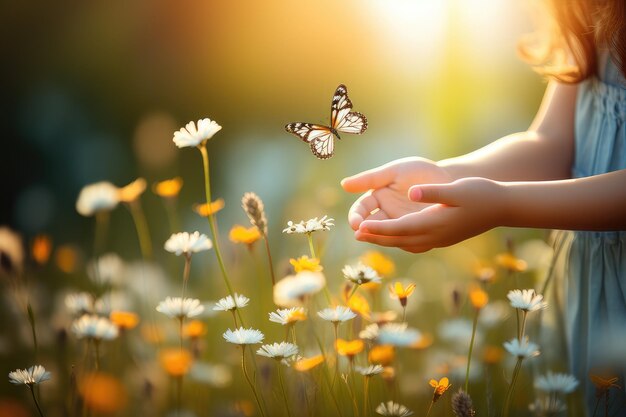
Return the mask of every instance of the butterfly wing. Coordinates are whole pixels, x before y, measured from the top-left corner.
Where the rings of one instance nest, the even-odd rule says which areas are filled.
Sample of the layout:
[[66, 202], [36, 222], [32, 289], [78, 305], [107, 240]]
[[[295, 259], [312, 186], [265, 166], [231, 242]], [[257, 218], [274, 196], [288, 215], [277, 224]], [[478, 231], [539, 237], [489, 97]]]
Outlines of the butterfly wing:
[[285, 126], [286, 131], [295, 135], [305, 142], [308, 142], [314, 155], [320, 159], [326, 159], [332, 157], [334, 152], [334, 136], [330, 128], [326, 126], [300, 122], [293, 123], [290, 123]]
[[346, 86], [341, 83], [336, 90], [332, 100], [331, 109], [331, 126], [338, 131], [346, 133], [359, 134], [363, 133], [367, 128], [367, 119], [363, 114], [351, 111], [353, 106], [348, 96]]

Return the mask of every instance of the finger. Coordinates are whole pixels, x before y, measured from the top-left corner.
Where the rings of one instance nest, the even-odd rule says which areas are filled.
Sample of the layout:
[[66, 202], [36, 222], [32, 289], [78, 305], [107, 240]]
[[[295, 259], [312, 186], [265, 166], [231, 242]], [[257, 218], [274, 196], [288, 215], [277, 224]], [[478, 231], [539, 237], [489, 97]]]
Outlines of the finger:
[[452, 206], [456, 206], [456, 190], [453, 184], [439, 184], [437, 185], [432, 184], [428, 185], [415, 185], [410, 188], [408, 192], [408, 196], [410, 200], [418, 202], [446, 204]]
[[409, 214], [396, 219], [372, 221], [376, 219], [368, 218], [366, 219], [360, 224], [359, 229], [362, 233], [390, 236], [407, 236], [416, 234], [415, 226], [416, 226], [413, 220], [413, 216]]
[[362, 222], [369, 217], [374, 210], [379, 209], [378, 200], [374, 197], [373, 197], [371, 192], [367, 192], [360, 197], [354, 202], [349, 211], [348, 218], [349, 223], [353, 230], [357, 230]]
[[409, 247], [400, 247], [401, 250], [412, 253], [423, 253], [428, 251], [432, 249], [431, 247], [421, 246], [411, 246]]
[[341, 184], [345, 191], [350, 192], [363, 192], [372, 189], [377, 189], [385, 186], [393, 182], [395, 178], [395, 172], [393, 167], [386, 165], [382, 165], [382, 166], [362, 172], [353, 176], [347, 177], [342, 180]]
[[377, 245], [389, 247], [405, 247], [416, 246], [422, 243], [423, 238], [420, 236], [386, 236], [364, 233], [359, 230], [355, 231], [355, 238], [360, 241], [377, 244]]

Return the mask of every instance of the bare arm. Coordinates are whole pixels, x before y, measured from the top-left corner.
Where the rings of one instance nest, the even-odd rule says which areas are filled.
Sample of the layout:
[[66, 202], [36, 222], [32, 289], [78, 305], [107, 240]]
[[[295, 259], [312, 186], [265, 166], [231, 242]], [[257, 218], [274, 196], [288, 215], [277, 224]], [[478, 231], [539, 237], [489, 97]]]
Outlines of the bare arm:
[[467, 177], [482, 177], [502, 181], [529, 181], [550, 180], [570, 178], [574, 152], [574, 118], [577, 87], [553, 82], [548, 85], [541, 105], [533, 122], [527, 131], [506, 136], [472, 153], [438, 162], [439, 166], [443, 168], [455, 179]]

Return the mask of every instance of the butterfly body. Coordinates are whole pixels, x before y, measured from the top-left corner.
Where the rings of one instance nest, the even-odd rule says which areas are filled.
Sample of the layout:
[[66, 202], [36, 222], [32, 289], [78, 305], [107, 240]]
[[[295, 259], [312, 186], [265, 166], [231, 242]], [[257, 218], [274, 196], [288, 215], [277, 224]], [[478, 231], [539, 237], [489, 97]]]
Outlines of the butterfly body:
[[334, 138], [341, 139], [340, 133], [362, 134], [367, 128], [367, 119], [363, 114], [356, 112], [352, 112], [353, 105], [348, 97], [345, 85], [341, 84], [337, 88], [333, 97], [331, 107], [331, 122], [329, 126], [300, 122], [289, 123], [284, 127], [287, 131], [295, 135], [310, 145], [313, 154], [320, 159], [328, 159], [334, 155]]

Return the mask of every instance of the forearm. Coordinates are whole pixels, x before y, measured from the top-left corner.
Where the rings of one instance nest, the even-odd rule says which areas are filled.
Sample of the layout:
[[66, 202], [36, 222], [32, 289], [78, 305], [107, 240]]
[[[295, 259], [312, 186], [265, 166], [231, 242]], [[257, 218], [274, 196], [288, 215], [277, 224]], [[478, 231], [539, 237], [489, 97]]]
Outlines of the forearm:
[[609, 173], [584, 178], [554, 181], [501, 183], [504, 193], [503, 200], [504, 210], [503, 226], [543, 228], [573, 230], [626, 230], [626, 169]]

